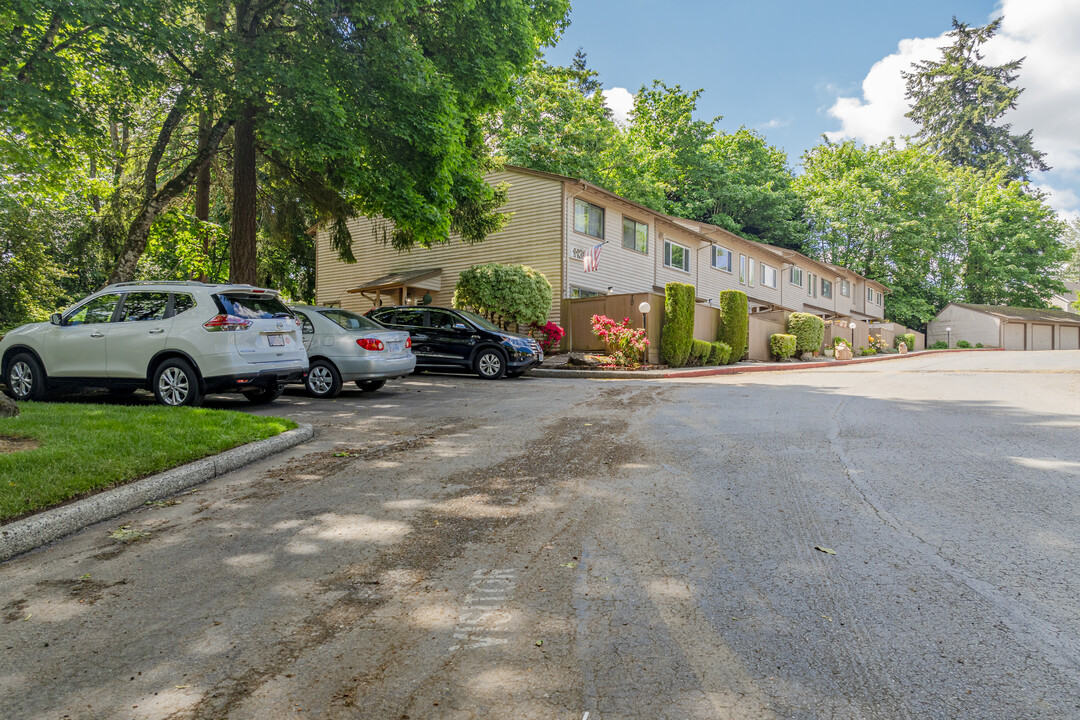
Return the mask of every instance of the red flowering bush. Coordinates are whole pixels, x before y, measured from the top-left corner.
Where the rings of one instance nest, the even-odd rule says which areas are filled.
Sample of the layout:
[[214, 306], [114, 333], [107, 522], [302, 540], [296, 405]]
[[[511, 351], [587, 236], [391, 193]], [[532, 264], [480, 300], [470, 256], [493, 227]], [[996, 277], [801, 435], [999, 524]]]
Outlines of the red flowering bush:
[[557, 349], [566, 333], [562, 327], [553, 322], [548, 321], [544, 326], [534, 324], [529, 327], [530, 335], [537, 340], [541, 348], [545, 354], [550, 354], [553, 349]]
[[639, 364], [639, 360], [649, 343], [644, 330], [631, 328], [629, 318], [625, 318], [621, 323], [602, 315], [594, 315], [591, 320], [593, 333], [605, 344], [607, 352], [614, 365], [622, 367], [629, 366], [633, 367]]

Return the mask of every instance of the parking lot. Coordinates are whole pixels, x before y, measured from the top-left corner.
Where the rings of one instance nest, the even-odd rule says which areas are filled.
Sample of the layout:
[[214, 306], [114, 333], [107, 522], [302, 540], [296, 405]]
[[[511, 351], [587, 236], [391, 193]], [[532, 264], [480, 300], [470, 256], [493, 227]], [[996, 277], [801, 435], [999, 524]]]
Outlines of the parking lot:
[[[286, 416], [317, 427], [314, 441], [162, 503], [118, 518], [0, 566], [3, 654], [0, 664], [0, 715], [6, 718], [354, 718], [748, 718], [825, 717], [905, 718], [1076, 717], [1080, 712], [1080, 609], [1078, 597], [1080, 352], [942, 354], [841, 368], [678, 381], [603, 381], [524, 378], [491, 382], [464, 375], [419, 374], [367, 394], [350, 387], [334, 400], [313, 400], [292, 387], [273, 405], [254, 408], [235, 396], [209, 396], [207, 406]], [[124, 525], [147, 534], [135, 542], [117, 542], [109, 533]], [[71, 398], [116, 402], [98, 393]]]

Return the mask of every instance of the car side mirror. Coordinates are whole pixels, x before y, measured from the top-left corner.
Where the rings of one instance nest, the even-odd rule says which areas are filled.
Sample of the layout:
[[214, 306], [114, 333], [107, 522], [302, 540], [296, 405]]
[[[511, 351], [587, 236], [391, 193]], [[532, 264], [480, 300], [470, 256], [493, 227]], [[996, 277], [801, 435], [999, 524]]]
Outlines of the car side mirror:
[[62, 317], [60, 313], [53, 313], [50, 317], [50, 323], [54, 325], [62, 325]]
[[458, 330], [468, 330], [468, 328], [465, 324], [461, 323], [456, 323], [453, 325], [453, 329]]

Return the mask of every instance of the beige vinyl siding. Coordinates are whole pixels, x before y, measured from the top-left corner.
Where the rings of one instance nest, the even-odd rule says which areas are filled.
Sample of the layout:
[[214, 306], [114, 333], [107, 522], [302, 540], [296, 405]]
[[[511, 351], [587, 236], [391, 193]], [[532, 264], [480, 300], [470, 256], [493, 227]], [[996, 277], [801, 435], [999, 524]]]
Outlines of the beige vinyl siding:
[[475, 264], [491, 262], [524, 264], [544, 274], [552, 285], [552, 306], [550, 318], [559, 323], [562, 274], [561, 181], [510, 171], [492, 173], [489, 179], [492, 184], [509, 184], [507, 203], [501, 210], [513, 214], [506, 227], [477, 245], [465, 245], [454, 235], [449, 242], [429, 249], [419, 248], [401, 254], [377, 238], [390, 225], [381, 218], [356, 217], [348, 221], [356, 264], [341, 262], [330, 245], [328, 230], [320, 229], [316, 236], [316, 301], [321, 304], [338, 303], [344, 308], [361, 312], [371, 308], [371, 303], [359, 294], [348, 294], [347, 290], [392, 272], [433, 268], [442, 268], [441, 289], [432, 293], [434, 305], [450, 306], [459, 273]]
[[[700, 273], [699, 296], [717, 302], [720, 292], [726, 290], [739, 290], [746, 293], [751, 300], [751, 305], [761, 303], [781, 305], [782, 261], [767, 250], [754, 247], [752, 243], [726, 242], [715, 240], [716, 244], [732, 252], [732, 272], [730, 273], [712, 266], [712, 253], [711, 246], [706, 246], [699, 251]], [[754, 260], [754, 285], [740, 283], [740, 255]], [[777, 270], [777, 288], [771, 288], [761, 283], [761, 268], [763, 263]]]
[[[954, 348], [958, 340], [965, 340], [973, 345], [980, 343], [988, 347], [999, 347], [1001, 340], [1000, 320], [988, 314], [950, 304], [941, 311], [935, 319], [928, 324], [926, 340], [928, 346], [940, 341], [947, 341], [951, 335], [951, 343]], [[951, 333], [945, 330], [951, 326]]]
[[[663, 253], [662, 241], [658, 241], [655, 218], [631, 206], [622, 204], [603, 194], [587, 191], [566, 194], [566, 276], [564, 296], [571, 297], [571, 287], [579, 287], [605, 294], [610, 286], [614, 294], [635, 293], [652, 291], [657, 267], [662, 263]], [[574, 230], [574, 199], [582, 199], [604, 209], [604, 240]], [[648, 253], [622, 247], [622, 220], [624, 216], [648, 225]], [[573, 257], [574, 250], [585, 251], [604, 241], [596, 271], [585, 273], [582, 259]]]

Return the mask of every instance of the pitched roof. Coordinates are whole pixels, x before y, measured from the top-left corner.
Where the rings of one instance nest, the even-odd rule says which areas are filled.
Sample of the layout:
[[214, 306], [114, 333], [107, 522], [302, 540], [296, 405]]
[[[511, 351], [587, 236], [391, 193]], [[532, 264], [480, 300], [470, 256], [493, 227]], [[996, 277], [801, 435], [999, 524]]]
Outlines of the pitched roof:
[[394, 272], [376, 279], [366, 282], [355, 288], [347, 290], [348, 293], [359, 293], [407, 285], [431, 278], [441, 274], [441, 268], [432, 268], [415, 270]]
[[1049, 309], [958, 303], [951, 303], [956, 306], [996, 316], [1008, 320], [1061, 323], [1080, 325], [1080, 315], [1057, 309]]

